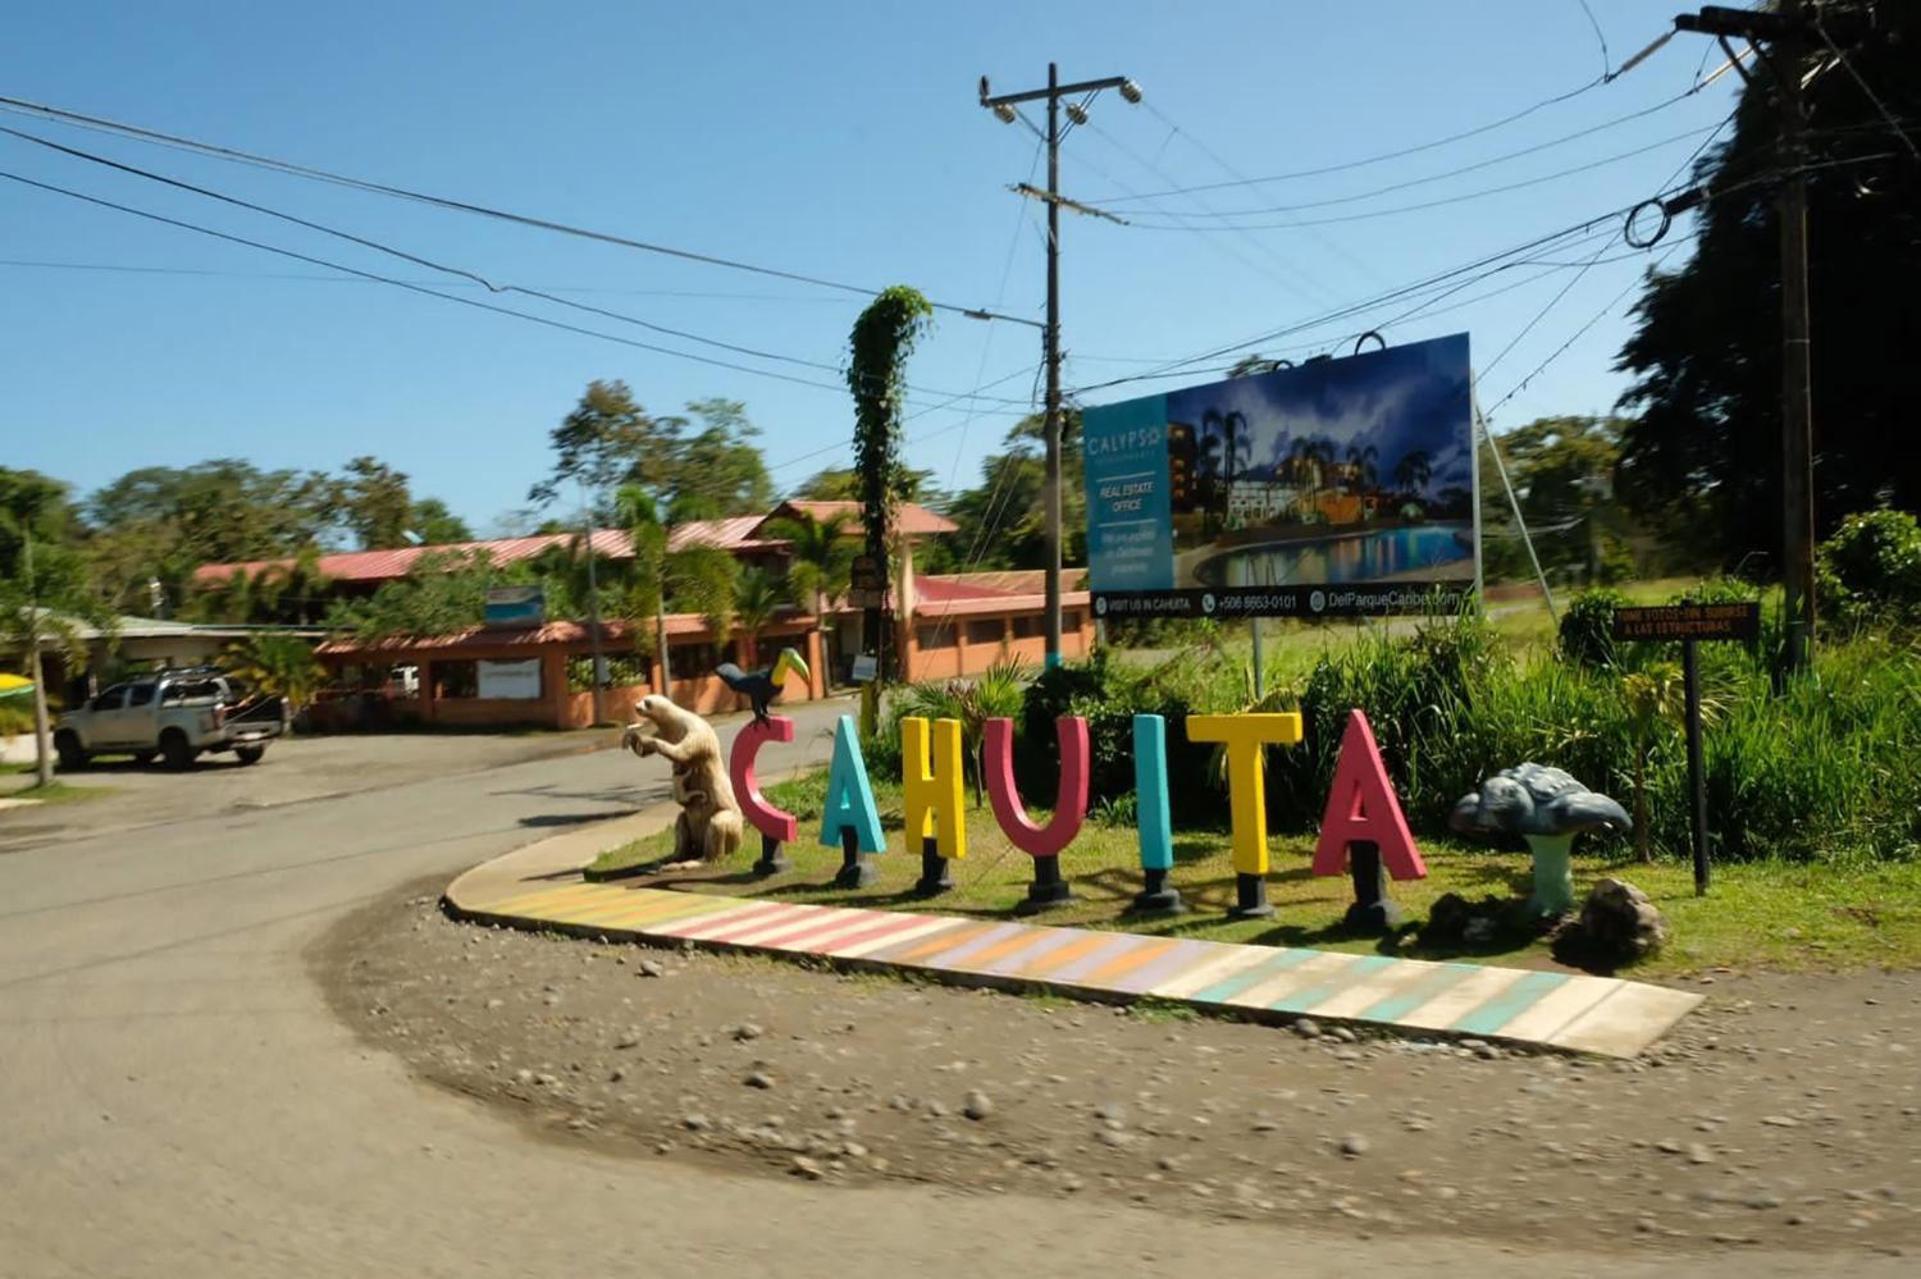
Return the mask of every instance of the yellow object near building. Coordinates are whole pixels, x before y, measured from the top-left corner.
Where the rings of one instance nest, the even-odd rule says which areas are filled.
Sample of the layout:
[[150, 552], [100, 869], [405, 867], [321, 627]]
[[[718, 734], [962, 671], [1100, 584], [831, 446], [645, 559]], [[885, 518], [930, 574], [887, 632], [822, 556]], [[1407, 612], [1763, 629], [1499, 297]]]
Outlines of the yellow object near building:
[[[963, 860], [966, 854], [962, 733], [960, 720], [938, 719], [931, 724], [931, 767], [930, 762], [930, 725], [927, 719], [911, 717], [901, 720], [905, 828], [909, 841], [935, 837], [939, 857], [950, 860]], [[910, 841], [909, 854], [915, 851]]]
[[1185, 722], [1190, 741], [1222, 744], [1225, 748], [1230, 805], [1233, 864], [1238, 875], [1265, 875], [1269, 868], [1264, 780], [1264, 752], [1267, 745], [1292, 745], [1301, 742], [1304, 728], [1299, 712], [1273, 713], [1190, 715]]

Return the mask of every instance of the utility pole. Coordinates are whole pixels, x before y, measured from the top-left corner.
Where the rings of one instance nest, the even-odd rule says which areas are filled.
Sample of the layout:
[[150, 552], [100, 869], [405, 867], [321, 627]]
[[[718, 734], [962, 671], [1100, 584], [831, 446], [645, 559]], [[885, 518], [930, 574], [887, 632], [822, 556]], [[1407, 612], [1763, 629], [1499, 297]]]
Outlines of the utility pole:
[[1790, 24], [1788, 32], [1775, 42], [1781, 156], [1786, 172], [1779, 203], [1783, 325], [1783, 379], [1782, 424], [1783, 468], [1785, 665], [1790, 673], [1804, 669], [1811, 660], [1815, 628], [1813, 542], [1811, 356], [1805, 132], [1806, 119], [1802, 82], [1807, 46], [1803, 27], [1803, 0], [1782, 0], [1780, 13]]
[[593, 723], [596, 727], [603, 722], [603, 662], [601, 625], [594, 543], [594, 517], [583, 486], [583, 541], [587, 566], [591, 664], [591, 703]]
[[1803, 671], [1811, 661], [1815, 633], [1812, 408], [1806, 156], [1806, 114], [1803, 92], [1812, 19], [1806, 0], [1781, 0], [1774, 11], [1711, 6], [1674, 18], [1677, 30], [1715, 36], [1742, 77], [1748, 78], [1728, 38], [1740, 38], [1757, 47], [1773, 79], [1778, 111], [1778, 161], [1783, 172], [1776, 205], [1780, 231], [1783, 374], [1781, 414], [1782, 497], [1782, 574], [1784, 593], [1784, 672]]
[[1044, 99], [1048, 108], [1044, 137], [1048, 155], [1048, 184], [1043, 198], [1047, 206], [1047, 296], [1043, 343], [1046, 385], [1044, 431], [1045, 453], [1045, 525], [1046, 533], [1044, 666], [1050, 669], [1060, 665], [1062, 641], [1062, 569], [1063, 519], [1061, 460], [1063, 426], [1060, 382], [1059, 211], [1065, 201], [1059, 190], [1059, 146], [1065, 135], [1060, 123], [1063, 99], [1085, 94], [1082, 101], [1065, 105], [1070, 128], [1087, 120], [1086, 105], [1102, 90], [1114, 88], [1130, 103], [1138, 103], [1143, 95], [1132, 80], [1119, 76], [1061, 85], [1056, 64], [1050, 61], [1046, 88], [990, 98], [988, 78], [980, 79], [980, 103], [1007, 124], [1021, 118], [1016, 108], [1019, 103]]

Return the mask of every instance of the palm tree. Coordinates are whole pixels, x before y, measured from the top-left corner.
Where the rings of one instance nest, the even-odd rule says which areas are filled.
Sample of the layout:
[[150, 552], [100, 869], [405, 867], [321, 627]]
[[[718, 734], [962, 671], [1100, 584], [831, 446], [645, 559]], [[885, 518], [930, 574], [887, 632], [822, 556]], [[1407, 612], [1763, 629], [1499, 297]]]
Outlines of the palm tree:
[[1221, 455], [1221, 480], [1214, 493], [1224, 526], [1232, 497], [1232, 492], [1242, 454], [1246, 453], [1251, 459], [1252, 441], [1245, 415], [1237, 410], [1223, 414], [1213, 409], [1207, 409], [1202, 416], [1203, 448], [1218, 447]]
[[1203, 536], [1210, 535], [1212, 518], [1216, 500], [1224, 491], [1220, 478], [1221, 468], [1220, 454], [1222, 442], [1220, 437], [1203, 429], [1197, 441], [1196, 494], [1202, 513]]
[[1325, 467], [1333, 461], [1334, 447], [1329, 440], [1303, 437], [1294, 440], [1290, 448], [1289, 467], [1297, 483], [1308, 492], [1310, 509], [1318, 510], [1318, 496], [1321, 491]]
[[[622, 610], [635, 625], [636, 648], [653, 653], [660, 665], [663, 689], [671, 678], [665, 619], [669, 606], [699, 614], [718, 641], [731, 629], [740, 566], [729, 551], [703, 543], [684, 540], [681, 546], [673, 547], [674, 529], [703, 515], [695, 501], [682, 499], [664, 509], [654, 494], [640, 485], [625, 485], [617, 493], [615, 506], [631, 531], [634, 553], [632, 580]], [[638, 623], [650, 617], [655, 624], [650, 643]]]
[[827, 631], [826, 600], [842, 595], [849, 587], [854, 550], [850, 532], [855, 522], [847, 513], [831, 513], [823, 520], [805, 512], [773, 522], [768, 531], [789, 543], [790, 559], [786, 578], [797, 604], [810, 608], [819, 630]]
[[1417, 449], [1406, 453], [1395, 466], [1392, 477], [1394, 483], [1410, 497], [1420, 497], [1433, 476], [1430, 456], [1426, 451]]
[[783, 579], [761, 566], [751, 566], [741, 572], [735, 585], [733, 620], [742, 633], [743, 648], [740, 664], [750, 669], [756, 662], [759, 633], [773, 618], [787, 599], [788, 591]]
[[1359, 494], [1374, 484], [1378, 477], [1377, 461], [1378, 457], [1378, 448], [1372, 444], [1364, 446], [1350, 445], [1347, 451], [1347, 460], [1349, 468], [1348, 485], [1350, 494]]
[[326, 672], [307, 641], [293, 634], [282, 632], [263, 632], [230, 646], [225, 652], [223, 664], [229, 673], [263, 695], [281, 699], [283, 723], [289, 725], [297, 712], [312, 702], [326, 680]]
[[[1685, 686], [1681, 670], [1672, 663], [1661, 663], [1623, 677], [1621, 691], [1632, 743], [1633, 819], [1637, 854], [1642, 862], [1652, 862], [1647, 797], [1647, 770], [1659, 740], [1685, 722]], [[1707, 704], [1703, 704], [1704, 719], [1710, 714]]]

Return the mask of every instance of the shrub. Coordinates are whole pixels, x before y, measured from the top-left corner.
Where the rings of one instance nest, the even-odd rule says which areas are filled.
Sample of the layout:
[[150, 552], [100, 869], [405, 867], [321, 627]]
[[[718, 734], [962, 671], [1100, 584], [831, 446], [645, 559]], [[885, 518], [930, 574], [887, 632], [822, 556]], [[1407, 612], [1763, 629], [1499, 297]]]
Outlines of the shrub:
[[1558, 629], [1559, 650], [1565, 660], [1584, 666], [1611, 667], [1616, 661], [1615, 646], [1610, 634], [1614, 610], [1630, 604], [1626, 596], [1610, 588], [1594, 588], [1577, 593], [1566, 607], [1559, 620]]
[[1823, 608], [1842, 624], [1855, 626], [1877, 622], [1902, 626], [1921, 622], [1921, 526], [1911, 512], [1888, 509], [1849, 515], [1832, 537], [1820, 545], [1817, 556], [1817, 588]]
[[31, 700], [25, 697], [0, 701], [0, 737], [30, 734], [34, 729], [34, 718]]

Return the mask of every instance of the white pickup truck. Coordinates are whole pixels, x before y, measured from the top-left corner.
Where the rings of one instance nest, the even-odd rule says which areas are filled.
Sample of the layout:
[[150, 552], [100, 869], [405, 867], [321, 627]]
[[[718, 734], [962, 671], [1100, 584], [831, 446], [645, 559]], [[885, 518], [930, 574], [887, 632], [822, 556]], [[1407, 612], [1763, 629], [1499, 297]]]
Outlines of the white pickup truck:
[[243, 699], [229, 677], [211, 668], [165, 670], [110, 686], [81, 707], [60, 716], [53, 741], [63, 770], [83, 769], [95, 754], [128, 754], [143, 764], [159, 756], [170, 769], [188, 769], [199, 754], [231, 751], [243, 766], [260, 761], [270, 741], [282, 732], [282, 710], [278, 699]]

